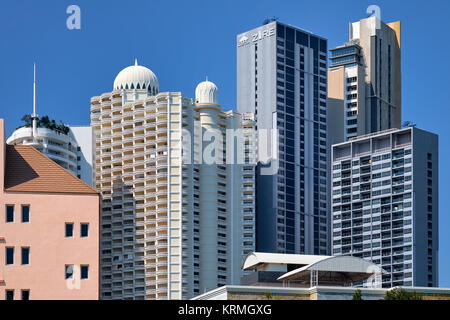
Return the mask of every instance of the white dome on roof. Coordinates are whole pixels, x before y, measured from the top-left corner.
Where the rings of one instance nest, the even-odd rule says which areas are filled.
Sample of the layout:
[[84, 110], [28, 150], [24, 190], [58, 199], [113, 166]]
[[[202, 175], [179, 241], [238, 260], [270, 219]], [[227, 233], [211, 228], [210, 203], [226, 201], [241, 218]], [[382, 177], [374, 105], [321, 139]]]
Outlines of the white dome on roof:
[[195, 95], [196, 103], [199, 104], [218, 104], [218, 89], [216, 85], [206, 79], [206, 81], [199, 83], [197, 87], [196, 86]]
[[148, 90], [151, 95], [155, 95], [159, 93], [159, 84], [156, 75], [149, 69], [143, 66], [139, 66], [136, 59], [134, 66], [130, 66], [124, 69], [119, 73], [115, 79], [114, 84], [114, 90], [123, 90], [144, 89]]

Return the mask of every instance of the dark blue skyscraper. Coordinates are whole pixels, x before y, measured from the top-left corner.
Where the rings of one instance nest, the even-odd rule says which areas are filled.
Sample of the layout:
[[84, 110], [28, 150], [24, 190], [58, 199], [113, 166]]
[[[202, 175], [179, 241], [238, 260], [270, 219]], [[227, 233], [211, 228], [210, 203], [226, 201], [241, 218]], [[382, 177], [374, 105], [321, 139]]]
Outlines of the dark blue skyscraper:
[[273, 20], [253, 30], [237, 35], [237, 107], [239, 112], [255, 113], [257, 129], [278, 129], [278, 171], [272, 175], [262, 174], [260, 164], [257, 177], [257, 200], [256, 205], [257, 223], [257, 251], [314, 254], [329, 254], [327, 169], [328, 152], [327, 143], [327, 40], [311, 33]]

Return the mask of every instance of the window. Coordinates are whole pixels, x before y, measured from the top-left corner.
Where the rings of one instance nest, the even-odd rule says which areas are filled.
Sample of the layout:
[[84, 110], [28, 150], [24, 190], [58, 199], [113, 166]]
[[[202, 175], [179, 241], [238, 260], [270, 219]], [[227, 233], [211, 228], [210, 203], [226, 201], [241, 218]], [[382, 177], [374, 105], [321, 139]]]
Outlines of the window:
[[12, 205], [7, 205], [6, 208], [6, 221], [7, 223], [14, 222], [14, 206]]
[[73, 237], [73, 225], [74, 227], [73, 223], [66, 223], [65, 226], [65, 237]]
[[73, 278], [73, 265], [66, 265], [65, 268], [65, 279], [69, 279]]
[[22, 300], [29, 300], [30, 296], [30, 290], [22, 290], [21, 292], [21, 296]]
[[26, 223], [30, 221], [30, 206], [28, 205], [22, 205], [22, 223]]
[[5, 299], [8, 300], [14, 300], [14, 290], [6, 290]]
[[6, 265], [10, 265], [14, 264], [14, 248], [8, 247], [10, 248], [6, 248]]
[[89, 266], [81, 266], [81, 279], [88, 279], [89, 270]]
[[29, 264], [30, 248], [24, 247], [21, 250], [21, 258], [22, 256], [21, 264], [23, 265], [27, 265]]
[[89, 224], [85, 223], [82, 223], [81, 225], [81, 229], [80, 231], [81, 237], [88, 237], [89, 229]]

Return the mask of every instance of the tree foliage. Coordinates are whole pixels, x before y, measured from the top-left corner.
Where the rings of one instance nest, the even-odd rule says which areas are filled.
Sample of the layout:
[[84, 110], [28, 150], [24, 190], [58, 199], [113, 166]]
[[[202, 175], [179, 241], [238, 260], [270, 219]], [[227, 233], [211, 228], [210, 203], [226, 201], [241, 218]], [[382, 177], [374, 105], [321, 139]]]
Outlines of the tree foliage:
[[267, 300], [271, 300], [272, 298], [273, 297], [271, 292], [265, 292], [264, 294]]
[[[66, 126], [61, 120], [59, 124], [58, 124], [54, 121], [56, 120], [51, 119], [46, 115], [41, 117], [37, 120], [37, 127], [50, 129], [64, 134], [67, 135], [69, 132], [69, 127]], [[24, 128], [25, 127], [30, 127], [32, 126], [32, 122], [31, 115], [27, 114], [23, 116], [21, 120], [25, 122]]]
[[362, 294], [360, 289], [357, 289], [354, 293], [352, 299], [353, 300], [363, 300], [362, 298]]
[[408, 292], [401, 288], [394, 288], [386, 293], [386, 295], [383, 300], [423, 300], [423, 299], [421, 295], [416, 293], [417, 292]]

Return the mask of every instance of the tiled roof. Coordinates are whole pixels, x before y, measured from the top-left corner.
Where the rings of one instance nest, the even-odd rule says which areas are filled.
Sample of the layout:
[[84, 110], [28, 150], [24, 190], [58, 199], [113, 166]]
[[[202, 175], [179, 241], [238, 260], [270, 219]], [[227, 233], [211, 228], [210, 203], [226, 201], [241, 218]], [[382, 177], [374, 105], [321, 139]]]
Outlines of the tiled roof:
[[4, 187], [6, 192], [31, 192], [54, 193], [70, 193], [93, 194], [99, 194], [97, 191], [76, 177], [71, 173], [59, 165], [31, 146], [19, 145], [6, 145], [6, 152], [5, 175]]

